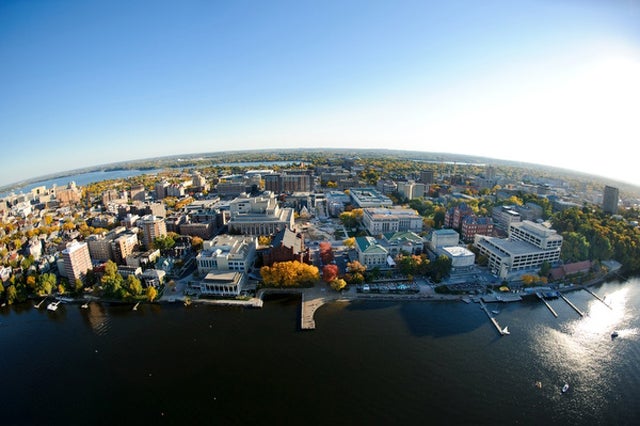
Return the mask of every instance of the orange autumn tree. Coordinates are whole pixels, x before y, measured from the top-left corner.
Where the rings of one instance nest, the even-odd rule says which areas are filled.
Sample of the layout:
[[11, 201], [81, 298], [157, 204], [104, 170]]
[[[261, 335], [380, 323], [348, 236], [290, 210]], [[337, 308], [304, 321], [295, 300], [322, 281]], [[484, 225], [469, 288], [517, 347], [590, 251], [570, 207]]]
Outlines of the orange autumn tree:
[[329, 283], [334, 280], [338, 277], [338, 266], [334, 264], [328, 264], [323, 267], [322, 272], [322, 277], [325, 282]]

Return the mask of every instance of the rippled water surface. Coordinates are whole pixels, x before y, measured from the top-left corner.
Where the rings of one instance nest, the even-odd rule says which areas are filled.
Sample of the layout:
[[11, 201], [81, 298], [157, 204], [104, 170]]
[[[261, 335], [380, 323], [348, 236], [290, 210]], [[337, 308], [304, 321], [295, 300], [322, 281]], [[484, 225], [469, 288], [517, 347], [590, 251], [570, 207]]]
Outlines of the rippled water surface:
[[[273, 298], [260, 310], [195, 306], [140, 306], [136, 312], [129, 306], [110, 307], [93, 304], [85, 311], [77, 305], [63, 305], [54, 313], [25, 306], [3, 309], [0, 318], [0, 335], [3, 371], [0, 398], [3, 403], [2, 424], [352, 424], [640, 424], [640, 411], [635, 403], [640, 391], [640, 348], [639, 342], [640, 279], [621, 283], [609, 283], [592, 289], [607, 301], [608, 306], [581, 290], [566, 295], [585, 316], [581, 316], [562, 299], [549, 301], [558, 315], [556, 319], [542, 303], [534, 300], [499, 306], [498, 322], [512, 334], [501, 338], [478, 305], [459, 302], [367, 302], [337, 303], [324, 306], [316, 314], [317, 330], [299, 332], [299, 299]], [[561, 393], [562, 384], [569, 383], [569, 392]], [[612, 340], [611, 331], [618, 330], [620, 336]]]

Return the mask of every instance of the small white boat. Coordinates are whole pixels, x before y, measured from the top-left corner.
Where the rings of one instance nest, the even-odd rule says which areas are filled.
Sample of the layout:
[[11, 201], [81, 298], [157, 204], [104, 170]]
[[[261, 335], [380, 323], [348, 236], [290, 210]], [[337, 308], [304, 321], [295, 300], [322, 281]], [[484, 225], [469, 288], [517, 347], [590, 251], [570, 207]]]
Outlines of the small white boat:
[[89, 302], [85, 303], [82, 305], [81, 306], [82, 309], [87, 309], [89, 305], [88, 303]]
[[57, 302], [52, 302], [47, 305], [47, 310], [52, 311], [56, 311], [58, 308], [58, 304], [59, 306], [60, 301], [55, 301]]
[[501, 312], [497, 310], [496, 310], [492, 310], [491, 313], [495, 315], [497, 315]]
[[562, 393], [566, 393], [567, 392], [569, 388], [569, 384], [567, 383], [566, 382], [562, 388]]
[[502, 334], [505, 335], [509, 335], [510, 333], [508, 329], [508, 325], [507, 327], [506, 325], [502, 331]]

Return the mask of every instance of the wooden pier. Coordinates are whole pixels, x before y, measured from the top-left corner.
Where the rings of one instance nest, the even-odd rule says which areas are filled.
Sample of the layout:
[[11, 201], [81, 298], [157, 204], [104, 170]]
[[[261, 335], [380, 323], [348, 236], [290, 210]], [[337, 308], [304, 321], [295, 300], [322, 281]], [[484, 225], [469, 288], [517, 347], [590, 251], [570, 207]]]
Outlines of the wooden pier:
[[501, 328], [497, 321], [491, 314], [487, 308], [483, 301], [479, 301], [481, 309], [485, 312], [497, 330], [500, 334], [502, 336], [510, 334], [506, 329]]
[[558, 315], [555, 310], [551, 307], [542, 294], [538, 293], [536, 293], [536, 295], [546, 306], [553, 315], [554, 315], [557, 319]]
[[581, 310], [574, 305], [570, 300], [560, 293], [559, 296], [582, 317], [584, 314]]
[[588, 288], [587, 287], [583, 287], [583, 289], [589, 293], [594, 297], [601, 302], [610, 309], [613, 309], [605, 300], [601, 298], [595, 293]]

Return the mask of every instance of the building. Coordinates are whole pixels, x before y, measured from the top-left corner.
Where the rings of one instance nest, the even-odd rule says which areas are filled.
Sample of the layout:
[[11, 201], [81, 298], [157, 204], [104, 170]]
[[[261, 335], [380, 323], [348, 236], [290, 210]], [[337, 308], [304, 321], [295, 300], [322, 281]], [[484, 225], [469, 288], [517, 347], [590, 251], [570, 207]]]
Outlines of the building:
[[432, 170], [422, 170], [420, 173], [420, 182], [428, 186], [428, 185], [432, 185], [434, 182], [434, 171]]
[[201, 296], [234, 297], [239, 296], [244, 283], [246, 279], [244, 274], [238, 272], [230, 271], [223, 272], [217, 271], [212, 271], [207, 274], [203, 280], [198, 283], [192, 283], [190, 287], [199, 292]]
[[230, 202], [229, 206], [230, 210], [230, 219], [228, 223], [230, 232], [235, 232], [247, 235], [272, 235], [284, 229], [289, 228], [293, 229], [294, 225], [294, 212], [292, 208], [280, 208], [274, 194], [270, 192], [265, 192], [261, 195], [253, 198], [246, 193]]
[[169, 182], [165, 180], [161, 180], [163, 181], [156, 182], [154, 186], [155, 192], [155, 196], [156, 200], [160, 200], [166, 197], [167, 195], [167, 189], [169, 186]]
[[143, 233], [143, 244], [146, 249], [152, 248], [153, 241], [157, 238], [162, 236], [166, 236], [167, 234], [166, 226], [164, 218], [152, 215], [147, 215], [140, 218], [137, 222], [137, 224], [141, 229]]
[[430, 235], [428, 244], [430, 249], [435, 253], [439, 247], [452, 246], [457, 246], [459, 243], [459, 233], [452, 229], [441, 229], [439, 230], [433, 230]]
[[461, 237], [463, 241], [468, 243], [474, 241], [476, 235], [484, 235], [491, 236], [493, 233], [493, 220], [489, 217], [478, 217], [474, 215], [472, 216], [467, 216], [462, 219], [461, 230]]
[[456, 206], [448, 209], [445, 213], [444, 226], [450, 228], [458, 230], [460, 229], [463, 221], [466, 217], [475, 215], [474, 211], [464, 202]]
[[70, 182], [66, 188], [62, 189], [55, 189], [55, 197], [58, 202], [63, 206], [80, 202], [81, 197], [81, 193], [80, 189], [76, 186], [75, 182]]
[[556, 231], [529, 221], [525, 221], [521, 223], [513, 223], [510, 228], [509, 238], [505, 239], [476, 235], [474, 244], [479, 250], [480, 254], [488, 258], [488, 265], [492, 273], [501, 278], [507, 278], [510, 274], [538, 268], [545, 262], [552, 264], [558, 261], [560, 257], [562, 238]]
[[61, 252], [64, 265], [64, 271], [67, 278], [70, 283], [74, 283], [77, 279], [84, 283], [86, 280], [86, 273], [92, 269], [92, 264], [88, 246], [87, 243], [74, 241]]
[[387, 268], [395, 264], [391, 258], [387, 249], [377, 242], [375, 238], [371, 237], [356, 237], [356, 251], [358, 256], [358, 260], [361, 264], [366, 266], [369, 270], [375, 268]]
[[257, 238], [253, 237], [226, 235], [220, 235], [203, 243], [203, 250], [198, 254], [196, 258], [198, 273], [202, 275], [214, 270], [223, 271], [235, 271], [248, 272], [252, 266], [255, 260], [257, 245]]
[[391, 207], [393, 204], [392, 200], [379, 192], [373, 188], [352, 188], [349, 192], [350, 197], [354, 206], [358, 208], [377, 207]]
[[608, 185], [604, 187], [602, 207], [604, 213], [612, 214], [616, 214], [618, 212], [619, 194], [619, 189], [615, 187], [609, 186]]
[[495, 229], [502, 231], [506, 233], [508, 231], [511, 224], [516, 222], [520, 222], [522, 219], [519, 213], [515, 210], [515, 206], [497, 206], [492, 209], [492, 217]]
[[273, 192], [277, 194], [281, 193], [304, 192], [310, 192], [313, 188], [313, 177], [307, 174], [299, 174], [276, 173], [263, 176], [265, 190]]
[[418, 255], [424, 252], [424, 239], [412, 231], [401, 231], [399, 232], [392, 232], [383, 234], [381, 239], [379, 241], [387, 250], [390, 256], [394, 258], [402, 252], [414, 255]]
[[466, 248], [459, 246], [446, 246], [438, 248], [437, 254], [447, 256], [451, 261], [451, 265], [453, 269], [462, 269], [469, 268], [473, 266], [475, 262], [475, 254]]
[[118, 264], [125, 264], [127, 257], [134, 253], [134, 251], [138, 248], [139, 242], [137, 233], [133, 232], [125, 232], [113, 239], [110, 244], [111, 248], [112, 259]]
[[294, 260], [305, 263], [310, 263], [310, 257], [309, 249], [305, 247], [304, 239], [302, 235], [288, 228], [286, 228], [277, 233], [272, 239], [270, 247], [263, 255], [263, 264], [267, 266], [272, 266], [274, 262], [294, 261]]
[[146, 194], [144, 185], [133, 185], [130, 190], [130, 199], [133, 201], [137, 201], [144, 202], [145, 200]]
[[418, 198], [424, 198], [427, 187], [426, 184], [409, 181], [407, 182], [399, 182], [397, 185], [397, 191], [405, 197], [410, 200]]
[[416, 210], [405, 208], [364, 208], [362, 221], [365, 228], [370, 235], [377, 235], [390, 232], [406, 231], [421, 232], [423, 227], [423, 220]]

